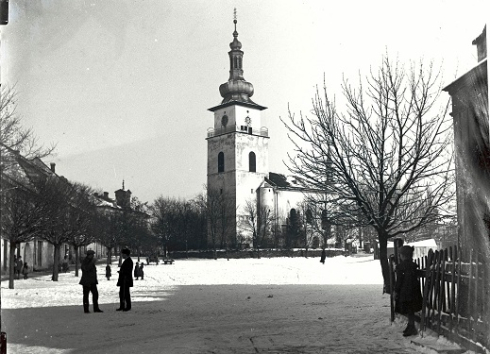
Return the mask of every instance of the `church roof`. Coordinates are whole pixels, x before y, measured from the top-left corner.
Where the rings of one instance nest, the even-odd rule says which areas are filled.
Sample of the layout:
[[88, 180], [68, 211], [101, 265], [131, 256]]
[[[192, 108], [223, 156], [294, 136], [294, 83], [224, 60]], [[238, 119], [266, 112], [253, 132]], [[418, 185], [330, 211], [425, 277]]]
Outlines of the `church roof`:
[[273, 187], [281, 188], [290, 189], [304, 190], [305, 189], [303, 185], [302, 185], [297, 177], [289, 175], [287, 176], [282, 174], [270, 172], [269, 171], [269, 175], [268, 179], [266, 176], [265, 181], [268, 183]]

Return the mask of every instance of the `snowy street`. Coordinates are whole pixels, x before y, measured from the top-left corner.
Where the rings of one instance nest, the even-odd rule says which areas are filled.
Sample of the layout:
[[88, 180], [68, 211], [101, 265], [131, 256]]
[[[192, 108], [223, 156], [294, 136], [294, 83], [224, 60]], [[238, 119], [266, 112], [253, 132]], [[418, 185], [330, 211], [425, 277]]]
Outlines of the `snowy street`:
[[[400, 320], [390, 324], [389, 296], [382, 294], [382, 282], [379, 262], [370, 256], [328, 258], [323, 266], [317, 258], [294, 258], [223, 260], [178, 260], [172, 265], [150, 265], [145, 267], [145, 279], [136, 281], [132, 293], [133, 305], [130, 313], [115, 312], [118, 305], [117, 277], [106, 280], [103, 264], [98, 267], [100, 305], [104, 313], [83, 314], [82, 289], [73, 273], [61, 274], [59, 282], [52, 282], [49, 275], [16, 281], [14, 290], [8, 289], [8, 281], [2, 281], [2, 330], [8, 333], [8, 353], [196, 353], [407, 353], [426, 352], [402, 336], [404, 325]], [[113, 264], [112, 273], [117, 275], [117, 266]]]

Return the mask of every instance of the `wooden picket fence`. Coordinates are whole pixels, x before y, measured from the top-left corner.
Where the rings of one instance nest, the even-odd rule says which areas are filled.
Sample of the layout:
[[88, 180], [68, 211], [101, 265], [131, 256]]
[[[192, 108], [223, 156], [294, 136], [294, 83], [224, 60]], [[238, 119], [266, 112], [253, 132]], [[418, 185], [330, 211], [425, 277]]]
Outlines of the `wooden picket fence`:
[[[461, 251], [456, 245], [443, 250], [437, 251], [430, 250], [427, 256], [415, 260], [421, 272], [420, 282], [423, 293], [423, 307], [418, 317], [422, 334], [429, 328], [437, 333], [474, 350], [480, 352], [483, 348], [490, 349], [488, 338], [490, 331], [490, 325], [488, 321], [488, 316], [490, 309], [490, 291], [489, 276], [487, 268], [483, 266], [483, 256], [473, 249], [470, 253], [468, 261], [461, 261]], [[390, 273], [391, 293], [392, 295], [395, 281], [395, 260], [393, 256], [390, 260]], [[392, 322], [395, 316], [395, 303], [391, 296]]]

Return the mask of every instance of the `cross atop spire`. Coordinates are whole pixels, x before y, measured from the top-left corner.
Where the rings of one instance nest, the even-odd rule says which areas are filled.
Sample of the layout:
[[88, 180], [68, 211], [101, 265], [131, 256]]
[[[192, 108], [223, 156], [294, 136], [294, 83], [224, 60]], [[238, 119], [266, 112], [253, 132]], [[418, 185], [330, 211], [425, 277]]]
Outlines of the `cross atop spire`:
[[236, 32], [237, 17], [237, 12], [235, 7], [234, 10], [234, 18], [235, 30]]

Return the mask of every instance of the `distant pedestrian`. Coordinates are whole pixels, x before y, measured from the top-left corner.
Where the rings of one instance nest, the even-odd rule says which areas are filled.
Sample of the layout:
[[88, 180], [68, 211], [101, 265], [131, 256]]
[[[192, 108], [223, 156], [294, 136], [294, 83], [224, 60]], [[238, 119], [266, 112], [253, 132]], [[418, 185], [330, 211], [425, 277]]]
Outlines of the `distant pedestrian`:
[[117, 284], [120, 288], [119, 294], [120, 300], [120, 307], [115, 311], [127, 311], [131, 310], [131, 306], [130, 289], [133, 285], [133, 262], [130, 256], [130, 249], [124, 248], [121, 252], [121, 256], [124, 260], [121, 265], [119, 272], [118, 270], [119, 275]]
[[325, 249], [322, 249], [320, 262], [323, 264], [325, 263], [326, 256], [326, 252]]
[[403, 246], [399, 248], [399, 253], [401, 261], [396, 267], [395, 299], [398, 301], [399, 309], [401, 314], [406, 314], [408, 318], [408, 323], [406, 328], [403, 332], [404, 337], [415, 335], [418, 333], [415, 327], [414, 322], [415, 317], [414, 313], [422, 309], [422, 297], [419, 279], [420, 271], [417, 269], [418, 265], [412, 261], [414, 248], [409, 246]]
[[25, 280], [26, 279], [28, 278], [28, 270], [29, 268], [27, 262], [25, 262], [22, 269], [22, 273]]
[[94, 256], [95, 252], [92, 250], [87, 250], [86, 256], [82, 262], [81, 266], [82, 274], [79, 284], [83, 285], [83, 305], [85, 313], [89, 313], [89, 293], [92, 292], [93, 308], [93, 312], [103, 312], [99, 307], [98, 302], [97, 277], [97, 273]]
[[112, 266], [108, 265], [106, 267], [106, 274], [107, 280], [110, 280], [111, 274], [111, 267]]
[[23, 265], [23, 261], [21, 256], [20, 255], [17, 259], [16, 263], [15, 268], [16, 279], [20, 279], [20, 276]]
[[142, 281], [144, 278], [144, 272], [143, 267], [144, 269], [144, 264], [142, 261], [139, 268], [139, 275], [141, 278]]
[[136, 264], [134, 268], [134, 276], [135, 280], [138, 280], [140, 271], [139, 262], [136, 262]]
[[62, 263], [62, 269], [64, 273], [67, 273], [69, 271], [68, 256], [69, 255], [65, 255], [63, 260]]

